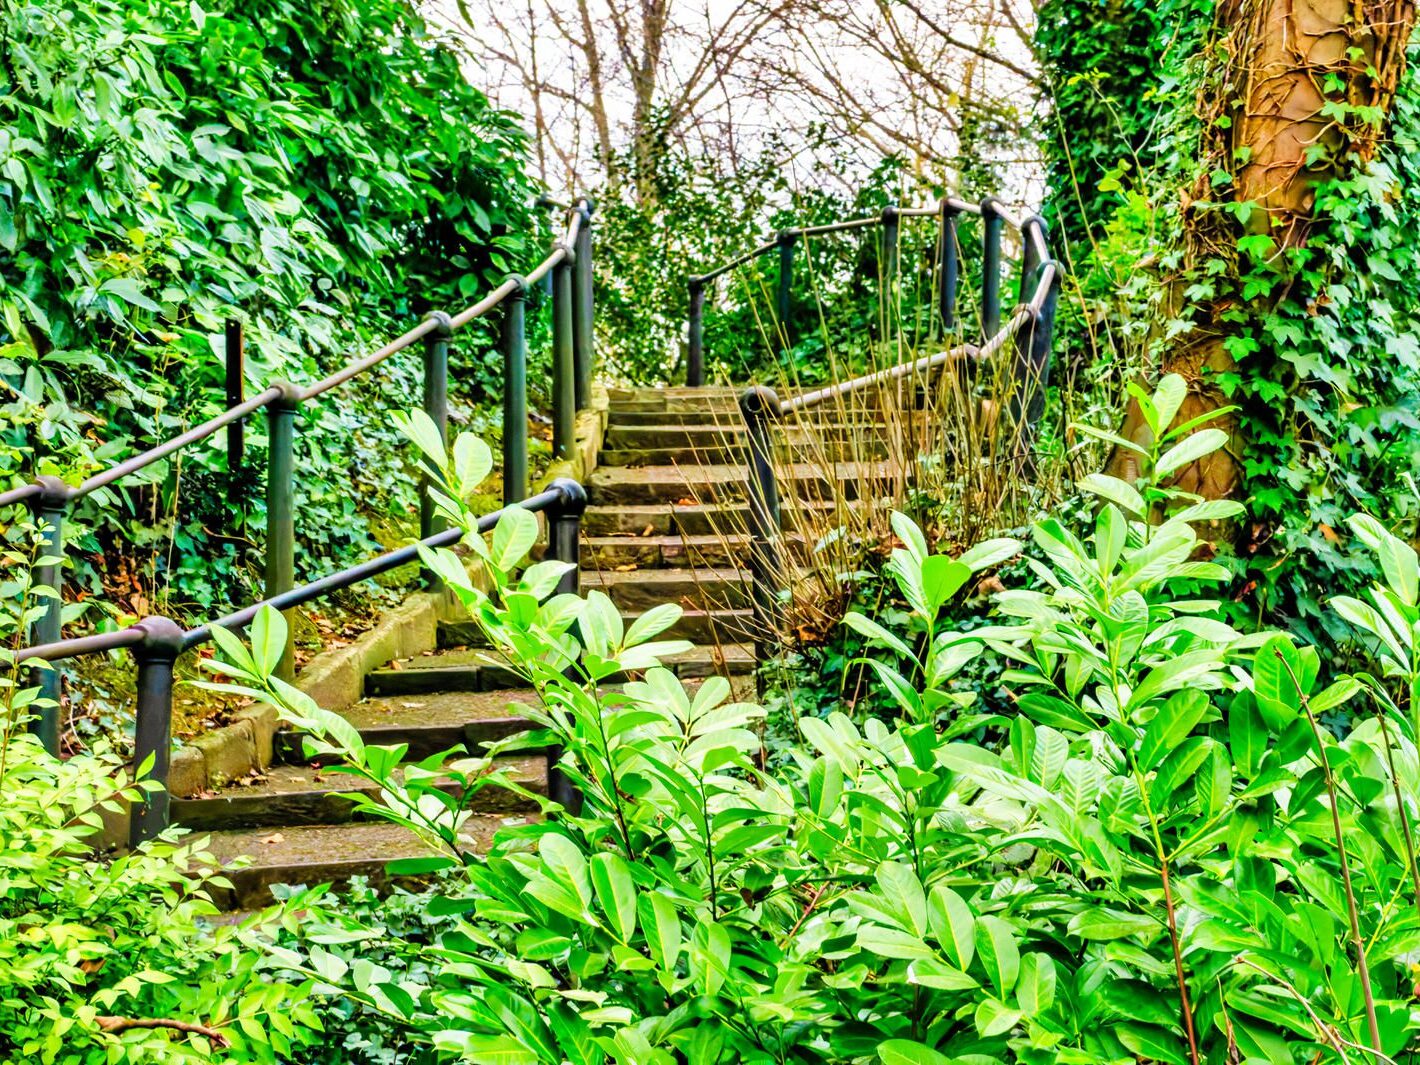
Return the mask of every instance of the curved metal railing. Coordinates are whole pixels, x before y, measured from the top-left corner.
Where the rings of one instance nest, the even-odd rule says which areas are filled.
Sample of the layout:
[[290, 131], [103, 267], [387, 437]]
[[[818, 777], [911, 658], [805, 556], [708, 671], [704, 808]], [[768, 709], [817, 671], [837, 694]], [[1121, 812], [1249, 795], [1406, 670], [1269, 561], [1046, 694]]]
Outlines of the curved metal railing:
[[[791, 229], [716, 268], [688, 279], [689, 302], [687, 384], [704, 383], [703, 318], [707, 286], [732, 270], [777, 249], [779, 256], [776, 314], [778, 328], [788, 345], [795, 246], [801, 237], [881, 226], [882, 230], [880, 258], [885, 285], [898, 275], [899, 219], [937, 216], [939, 225], [933, 275], [933, 311], [947, 335], [961, 328], [957, 312], [961, 268], [958, 223], [963, 215], [981, 219], [980, 342], [960, 343], [929, 355], [782, 400], [772, 388], [754, 385], [741, 394], [739, 405], [748, 435], [750, 563], [757, 632], [769, 640], [778, 631], [778, 609], [786, 592], [778, 545], [781, 531], [777, 486], [771, 456], [770, 427], [788, 415], [900, 378], [917, 375], [958, 360], [987, 361], [1010, 347], [1013, 351], [1009, 416], [1017, 428], [1015, 461], [1029, 467], [1036, 426], [1042, 416], [1050, 366], [1050, 342], [1062, 278], [1062, 267], [1051, 257], [1045, 221], [1037, 214], [1017, 221], [994, 196], [973, 204], [946, 196], [935, 205], [917, 207], [888, 206], [877, 216]], [[1007, 225], [1019, 232], [1021, 251], [1019, 301], [1003, 323], [1001, 306], [1002, 234]]]
[[[525, 302], [529, 286], [551, 275], [553, 334], [553, 450], [560, 459], [572, 456], [576, 413], [589, 403], [592, 360], [592, 199], [583, 196], [575, 205], [559, 205], [567, 214], [565, 230], [525, 276], [510, 276], [482, 299], [454, 315], [437, 310], [397, 338], [306, 387], [279, 380], [250, 398], [243, 397], [244, 340], [240, 323], [228, 322], [226, 333], [227, 407], [224, 412], [72, 486], [47, 475], [0, 494], [0, 507], [24, 503], [32, 510], [43, 537], [42, 554], [51, 559], [61, 558], [63, 525], [72, 504], [226, 429], [228, 471], [235, 483], [243, 464], [245, 421], [265, 409], [268, 419], [266, 498], [267, 524], [264, 601], [276, 601], [293, 589], [295, 548], [295, 417], [302, 405], [370, 371], [394, 355], [424, 342], [422, 405], [447, 440], [450, 341], [455, 332], [500, 307], [504, 309], [499, 338], [504, 358], [502, 477], [505, 505], [524, 498], [528, 490], [528, 433], [506, 429], [528, 425]], [[56, 560], [36, 569], [35, 583], [53, 590], [53, 597], [29, 633], [36, 646], [53, 647], [62, 641], [62, 567]], [[36, 728], [49, 750], [58, 750], [60, 676], [51, 669], [41, 677], [42, 696], [48, 704]], [[420, 534], [426, 538], [438, 531], [426, 481], [420, 489]], [[84, 637], [104, 650], [115, 649], [102, 637]], [[289, 643], [281, 673], [292, 674]]]

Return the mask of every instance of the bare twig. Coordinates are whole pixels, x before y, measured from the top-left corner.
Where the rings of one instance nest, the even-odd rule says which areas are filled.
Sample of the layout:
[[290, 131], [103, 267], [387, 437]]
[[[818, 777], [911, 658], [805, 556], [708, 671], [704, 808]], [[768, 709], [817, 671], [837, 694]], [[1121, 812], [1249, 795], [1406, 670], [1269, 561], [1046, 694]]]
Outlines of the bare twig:
[[230, 1040], [221, 1032], [211, 1027], [169, 1018], [138, 1018], [105, 1015], [96, 1017], [96, 1023], [101, 1030], [113, 1034], [119, 1034], [132, 1030], [152, 1030], [165, 1029], [203, 1036], [212, 1042], [214, 1046], [224, 1049], [230, 1047]]

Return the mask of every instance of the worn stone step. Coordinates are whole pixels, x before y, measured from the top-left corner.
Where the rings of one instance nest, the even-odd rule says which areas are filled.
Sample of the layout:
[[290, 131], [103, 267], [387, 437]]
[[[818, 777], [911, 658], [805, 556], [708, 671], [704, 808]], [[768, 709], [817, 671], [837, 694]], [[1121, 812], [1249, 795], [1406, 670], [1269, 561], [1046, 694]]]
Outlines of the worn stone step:
[[[588, 481], [588, 496], [592, 505], [603, 505], [687, 501], [704, 503], [741, 502], [747, 498], [748, 486], [746, 467], [739, 465], [708, 465], [692, 467], [597, 468]], [[781, 498], [820, 499], [875, 497], [881, 493], [876, 486], [891, 482], [895, 468], [887, 462], [840, 462], [827, 464], [801, 463], [782, 465], [776, 470]]]
[[[738, 421], [726, 424], [637, 425], [617, 424], [608, 428], [603, 448], [613, 450], [668, 449], [704, 449], [718, 447], [742, 446], [744, 442], [744, 426]], [[790, 444], [802, 444], [815, 441], [838, 442], [856, 439], [882, 440], [888, 431], [881, 422], [857, 422], [853, 423], [825, 423], [820, 425], [804, 426], [792, 423], [780, 426], [776, 431], [775, 438]]]
[[630, 611], [643, 611], [662, 603], [675, 602], [689, 609], [744, 608], [750, 603], [749, 572], [734, 566], [702, 569], [638, 569], [629, 571], [587, 570], [580, 575], [583, 592], [595, 589], [607, 594], [618, 606]]
[[[685, 535], [696, 536], [720, 533], [738, 533], [747, 529], [749, 520], [748, 504], [743, 503], [709, 504], [653, 503], [589, 507], [583, 516], [582, 529], [587, 536], [648, 536]], [[817, 530], [831, 521], [837, 508], [832, 501], [801, 501], [791, 497], [781, 500], [781, 528], [792, 529], [806, 523]]]
[[[342, 886], [355, 876], [366, 876], [379, 888], [392, 882], [385, 868], [393, 860], [428, 856], [431, 852], [425, 843], [404, 827], [375, 821], [338, 824], [247, 829], [211, 833], [207, 848], [226, 868], [225, 875], [233, 884], [231, 891], [219, 892], [215, 901], [228, 909], [256, 909], [272, 904], [271, 884], [311, 885], [329, 883]], [[470, 818], [462, 832], [471, 850], [485, 850], [500, 828], [531, 823], [535, 816], [484, 814]], [[244, 867], [235, 867], [239, 858], [251, 859]]]
[[[609, 432], [629, 427], [717, 427], [723, 430], [743, 428], [742, 416], [737, 405], [716, 402], [697, 409], [670, 409], [636, 406], [612, 407], [608, 409]], [[871, 406], [852, 405], [839, 407], [826, 405], [793, 412], [786, 417], [785, 424], [813, 426], [844, 423], [877, 422], [882, 418], [882, 410]]]
[[[668, 466], [689, 467], [747, 463], [748, 447], [743, 441], [719, 445], [649, 448], [612, 448], [601, 450], [598, 459], [599, 466], [621, 467]], [[778, 460], [796, 462], [830, 461], [834, 462], [881, 460], [891, 453], [886, 440], [865, 438], [841, 440], [806, 440], [796, 443], [775, 440], [774, 453]]]
[[[362, 794], [375, 797], [380, 789], [360, 777], [310, 765], [279, 765], [271, 767], [264, 779], [247, 785], [231, 784], [212, 797], [172, 800], [171, 815], [174, 822], [197, 831], [342, 823], [356, 818], [355, 806], [347, 797]], [[496, 758], [494, 767], [531, 792], [546, 793], [546, 756], [522, 756]], [[478, 813], [503, 813], [537, 811], [536, 802], [498, 785], [487, 785], [469, 800]], [[444, 790], [455, 791], [455, 785], [450, 781]]]
[[[685, 609], [675, 623], [659, 635], [657, 639], [683, 639], [701, 643], [722, 640], [735, 633], [748, 632], [749, 611], [723, 607], [710, 609], [696, 608]], [[438, 645], [443, 648], [474, 647], [486, 646], [487, 642], [483, 632], [473, 621], [444, 621], [438, 627]], [[622, 611], [622, 622], [628, 630], [637, 620], [637, 611]]]
[[[416, 696], [369, 697], [340, 713], [357, 728], [365, 743], [385, 745], [408, 744], [407, 759], [416, 761], [458, 746], [477, 754], [482, 746], [533, 727], [520, 711], [519, 704], [537, 704], [537, 695], [529, 689], [511, 689], [485, 692], [471, 691], [439, 692]], [[281, 762], [296, 763], [305, 761], [301, 732], [283, 731], [275, 736], [276, 755]]]
[[[748, 564], [750, 539], [747, 533], [729, 532], [702, 535], [638, 536], [592, 536], [584, 538], [582, 549], [583, 567], [611, 570], [633, 567], [644, 569], [663, 567], [714, 568], [740, 566]], [[795, 557], [802, 557], [806, 552], [804, 536], [793, 532], [782, 535], [781, 542], [784, 550], [795, 552]]]
[[[481, 660], [484, 653], [476, 650], [451, 650], [400, 661], [399, 668], [386, 668], [374, 671], [366, 679], [366, 690], [384, 697], [405, 697], [426, 696], [432, 693], [489, 692], [504, 688], [520, 687], [519, 678], [502, 668], [485, 665]], [[728, 643], [721, 646], [700, 646], [680, 654], [666, 656], [661, 664], [686, 680], [718, 674], [730, 677], [752, 673], [755, 665], [754, 650], [750, 644]]]

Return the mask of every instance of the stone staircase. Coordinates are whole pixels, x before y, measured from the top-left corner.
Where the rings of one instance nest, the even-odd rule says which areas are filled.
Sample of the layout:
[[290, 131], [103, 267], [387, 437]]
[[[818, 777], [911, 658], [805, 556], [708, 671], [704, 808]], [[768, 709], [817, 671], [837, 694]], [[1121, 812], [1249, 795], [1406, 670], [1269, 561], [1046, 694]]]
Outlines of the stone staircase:
[[[672, 389], [614, 391], [599, 466], [587, 481], [589, 504], [583, 523], [581, 585], [607, 593], [628, 620], [662, 602], [679, 602], [686, 612], [668, 636], [694, 640], [697, 648], [664, 661], [691, 686], [711, 674], [722, 674], [743, 691], [752, 689], [755, 664], [746, 555], [744, 439], [734, 395], [729, 389]], [[211, 835], [210, 851], [232, 868], [230, 906], [248, 908], [268, 903], [271, 884], [339, 882], [360, 874], [380, 879], [389, 860], [422, 854], [419, 843], [403, 829], [377, 821], [352, 821], [352, 805], [340, 796], [364, 785], [356, 778], [305, 762], [299, 735], [278, 734], [275, 763], [260, 781], [228, 786], [211, 797], [173, 800], [173, 822]], [[369, 743], [409, 743], [409, 758], [422, 758], [461, 744], [469, 751], [529, 727], [518, 708], [533, 698], [506, 670], [478, 661], [477, 634], [468, 623], [441, 623], [436, 651], [386, 665], [365, 677], [363, 700], [343, 712]], [[486, 788], [478, 794], [468, 834], [476, 843], [488, 841], [500, 826], [537, 817], [536, 803], [504, 789]], [[827, 477], [851, 474], [830, 464], [786, 466], [785, 508], [823, 506], [814, 491], [828, 491]], [[533, 793], [546, 793], [546, 758], [527, 755], [500, 759], [500, 768]], [[852, 441], [847, 429], [825, 424], [822, 441]], [[789, 432], [787, 446], [809, 445]]]

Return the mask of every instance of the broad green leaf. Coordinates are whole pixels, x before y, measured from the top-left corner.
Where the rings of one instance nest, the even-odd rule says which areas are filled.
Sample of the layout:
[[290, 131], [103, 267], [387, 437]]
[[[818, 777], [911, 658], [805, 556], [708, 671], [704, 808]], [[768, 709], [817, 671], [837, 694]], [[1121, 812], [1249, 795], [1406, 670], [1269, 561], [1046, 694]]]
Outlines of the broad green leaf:
[[1301, 661], [1291, 640], [1287, 637], [1279, 634], [1268, 639], [1256, 652], [1253, 669], [1253, 690], [1257, 707], [1268, 727], [1275, 732], [1280, 731], [1300, 713], [1302, 695], [1306, 694]]
[[443, 438], [437, 425], [429, 415], [421, 409], [415, 408], [406, 413], [395, 414], [394, 419], [397, 426], [408, 439], [415, 444], [421, 453], [437, 471], [442, 469], [445, 459], [445, 448]]
[[1036, 1016], [1049, 1009], [1054, 1004], [1056, 988], [1056, 970], [1054, 961], [1049, 955], [1041, 953], [1029, 953], [1022, 957], [1020, 975], [1016, 988], [1017, 1001], [1025, 1015]]
[[1210, 709], [1208, 695], [1196, 689], [1186, 689], [1174, 693], [1158, 710], [1146, 728], [1137, 757], [1140, 770], [1147, 773], [1153, 769], [1189, 735]]
[[915, 656], [910, 647], [898, 637], [877, 622], [856, 611], [849, 611], [844, 617], [844, 624], [872, 640], [878, 641], [905, 658], [915, 661]]
[[1188, 387], [1185, 378], [1175, 372], [1166, 375], [1160, 380], [1151, 397], [1153, 407], [1158, 420], [1157, 431], [1161, 434], [1167, 431], [1172, 424], [1187, 395]]
[[902, 542], [908, 553], [919, 566], [928, 559], [928, 547], [924, 536], [919, 527], [906, 515], [900, 512], [894, 511], [889, 518], [893, 531]]
[[492, 452], [483, 440], [471, 433], [461, 433], [455, 440], [453, 448], [453, 471], [466, 500], [475, 492], [490, 473], [493, 465]]
[[1017, 540], [1009, 538], [993, 538], [976, 545], [961, 554], [956, 560], [976, 572], [1004, 562], [1018, 555], [1022, 549], [1021, 543]]
[[679, 915], [672, 901], [665, 895], [657, 891], [648, 891], [640, 896], [638, 903], [641, 919], [641, 925], [649, 947], [660, 968], [668, 973], [674, 971], [681, 950], [682, 930]]
[[900, 862], [884, 862], [878, 866], [876, 877], [882, 896], [898, 917], [904, 929], [919, 937], [926, 935], [928, 928], [927, 899], [922, 887], [911, 866]]
[[539, 530], [538, 520], [534, 514], [518, 506], [510, 506], [504, 510], [493, 532], [490, 561], [495, 568], [506, 573], [522, 562], [537, 541]]
[[929, 614], [933, 616], [954, 596], [972, 575], [972, 568], [958, 560], [953, 560], [943, 555], [935, 555], [926, 559], [921, 566], [922, 585]]
[[273, 674], [278, 669], [285, 650], [288, 628], [285, 620], [281, 613], [272, 607], [263, 606], [253, 621], [250, 629], [252, 657], [263, 675]]
[[1004, 921], [992, 915], [984, 915], [977, 920], [976, 933], [976, 945], [983, 966], [1001, 998], [1005, 998], [1015, 987], [1020, 968], [1020, 956], [1013, 929]]
[[1103, 474], [1090, 474], [1080, 479], [1077, 483], [1079, 487], [1116, 505], [1125, 512], [1138, 518], [1143, 516], [1147, 508], [1145, 501], [1136, 489], [1121, 479]]
[[1172, 447], [1159, 458], [1155, 468], [1156, 475], [1163, 478], [1219, 449], [1228, 443], [1228, 434], [1220, 429], [1212, 428], [1200, 430], [1188, 436]]
[[992, 1038], [1009, 1032], [1023, 1017], [1022, 1010], [1011, 1008], [996, 998], [988, 997], [979, 1003], [975, 1011], [974, 1020], [979, 1034], [984, 1038]]
[[641, 644], [665, 631], [677, 623], [684, 613], [682, 607], [674, 603], [664, 603], [654, 607], [635, 618], [625, 635], [622, 642], [625, 647], [632, 647]]
[[898, 959], [930, 959], [935, 957], [935, 952], [918, 935], [881, 925], [868, 924], [858, 928], [857, 947], [884, 957]]
[[723, 926], [702, 917], [692, 935], [690, 956], [691, 960], [690, 969], [692, 977], [699, 983], [704, 994], [711, 996], [717, 995], [729, 975], [732, 951], [729, 934]]
[[878, 1056], [883, 1065], [953, 1065], [954, 1060], [921, 1043], [904, 1039], [892, 1039], [881, 1043], [877, 1050]]
[[635, 931], [637, 910], [637, 892], [627, 863], [620, 856], [607, 852], [595, 854], [590, 863], [591, 877], [599, 905], [623, 941], [629, 940]]
[[1086, 940], [1111, 940], [1137, 935], [1150, 936], [1161, 928], [1158, 921], [1150, 917], [1101, 906], [1092, 906], [1072, 917], [1068, 923], [1068, 932]]

